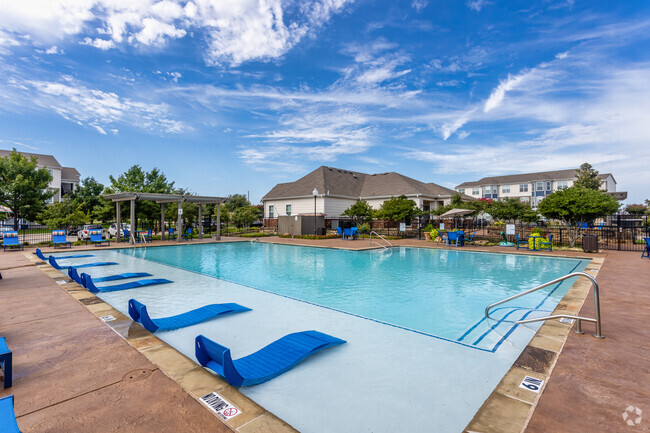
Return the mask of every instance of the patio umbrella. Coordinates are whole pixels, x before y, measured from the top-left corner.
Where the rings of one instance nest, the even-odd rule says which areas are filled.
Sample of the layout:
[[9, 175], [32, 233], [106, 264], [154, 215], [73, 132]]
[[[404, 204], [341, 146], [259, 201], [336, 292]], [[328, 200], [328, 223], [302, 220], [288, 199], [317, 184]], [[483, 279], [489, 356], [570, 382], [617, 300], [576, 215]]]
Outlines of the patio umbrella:
[[457, 221], [456, 219], [457, 217], [473, 213], [474, 211], [475, 210], [467, 209], [454, 208], [450, 210], [441, 215], [442, 218], [449, 218], [453, 217], [454, 219], [454, 228], [458, 227], [457, 226]]

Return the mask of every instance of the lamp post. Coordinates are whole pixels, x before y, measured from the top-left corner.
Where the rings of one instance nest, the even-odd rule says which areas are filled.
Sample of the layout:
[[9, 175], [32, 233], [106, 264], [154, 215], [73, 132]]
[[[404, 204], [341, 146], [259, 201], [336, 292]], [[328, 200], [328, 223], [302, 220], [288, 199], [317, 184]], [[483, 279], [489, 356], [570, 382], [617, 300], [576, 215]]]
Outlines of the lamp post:
[[312, 192], [312, 193], [314, 197], [314, 236], [318, 235], [317, 234], [316, 221], [316, 201], [318, 193], [318, 191], [315, 187], [314, 189]]

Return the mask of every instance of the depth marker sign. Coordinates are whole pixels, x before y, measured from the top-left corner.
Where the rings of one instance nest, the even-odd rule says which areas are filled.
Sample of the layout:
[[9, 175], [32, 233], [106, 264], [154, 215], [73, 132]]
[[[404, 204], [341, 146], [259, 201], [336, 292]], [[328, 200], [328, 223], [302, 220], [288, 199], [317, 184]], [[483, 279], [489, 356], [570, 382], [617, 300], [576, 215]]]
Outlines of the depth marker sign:
[[539, 393], [542, 386], [544, 382], [543, 380], [534, 378], [529, 376], [525, 376], [525, 377], [519, 386], [521, 388], [527, 389], [536, 393]]
[[212, 392], [200, 398], [201, 401], [212, 410], [220, 417], [225, 420], [232, 418], [240, 414], [242, 412], [226, 400], [221, 396], [215, 392]]

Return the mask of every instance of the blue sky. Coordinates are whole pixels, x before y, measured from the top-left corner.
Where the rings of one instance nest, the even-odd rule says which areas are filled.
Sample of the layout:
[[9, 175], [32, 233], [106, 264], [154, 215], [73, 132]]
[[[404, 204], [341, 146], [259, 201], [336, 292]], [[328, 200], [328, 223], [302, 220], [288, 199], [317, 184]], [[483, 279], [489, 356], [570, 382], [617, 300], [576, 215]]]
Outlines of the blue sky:
[[120, 174], [136, 162], [146, 169], [160, 167], [177, 185], [206, 196], [248, 192], [255, 203], [278, 182], [292, 181], [323, 164], [368, 173], [396, 171], [420, 180], [450, 187], [482, 176], [572, 168], [588, 161], [600, 171], [613, 173], [621, 190], [629, 192], [628, 204], [650, 199], [650, 3], [646, 1], [470, 1], [222, 0], [161, 1], [151, 0], [23, 0], [19, 2], [0, 2], [0, 147], [54, 155], [62, 163], [107, 184], [109, 174]]

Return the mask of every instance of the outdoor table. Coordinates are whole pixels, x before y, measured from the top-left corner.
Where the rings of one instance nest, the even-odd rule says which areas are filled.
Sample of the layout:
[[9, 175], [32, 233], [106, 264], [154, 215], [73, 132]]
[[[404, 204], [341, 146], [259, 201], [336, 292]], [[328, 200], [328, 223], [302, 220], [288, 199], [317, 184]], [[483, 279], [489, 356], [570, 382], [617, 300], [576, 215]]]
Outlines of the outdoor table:
[[[542, 238], [542, 236], [534, 235], [532, 235], [528, 237], [527, 240], [528, 242], [531, 238], [533, 240], [532, 245], [531, 251], [532, 250], [536, 251], [536, 238]], [[530, 247], [530, 241], [529, 243], [529, 249]]]

